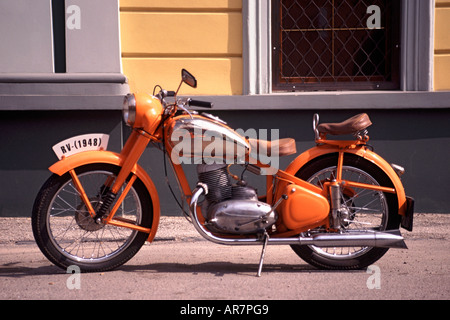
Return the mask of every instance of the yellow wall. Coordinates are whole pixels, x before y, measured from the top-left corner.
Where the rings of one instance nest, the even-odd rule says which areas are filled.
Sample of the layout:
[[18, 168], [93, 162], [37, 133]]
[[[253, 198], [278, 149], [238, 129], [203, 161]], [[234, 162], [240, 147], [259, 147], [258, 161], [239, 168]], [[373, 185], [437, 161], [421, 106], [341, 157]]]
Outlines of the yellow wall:
[[434, 71], [434, 90], [450, 90], [450, 0], [436, 0], [435, 21], [435, 26]]
[[157, 83], [167, 90], [176, 90], [180, 80], [181, 69], [185, 68], [197, 77], [198, 85], [197, 89], [192, 89], [187, 86], [182, 87], [180, 94], [229, 95], [242, 94], [242, 0], [120, 0], [120, 17], [122, 58], [123, 72], [129, 79], [131, 91], [151, 92]]

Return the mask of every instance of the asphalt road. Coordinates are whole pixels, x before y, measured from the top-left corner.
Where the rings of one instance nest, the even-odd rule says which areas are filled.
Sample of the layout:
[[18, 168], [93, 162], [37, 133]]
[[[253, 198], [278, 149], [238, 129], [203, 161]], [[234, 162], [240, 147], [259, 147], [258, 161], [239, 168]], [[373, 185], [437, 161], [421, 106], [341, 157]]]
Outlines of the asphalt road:
[[0, 300], [43, 299], [97, 299], [208, 300], [299, 300], [303, 299], [374, 300], [420, 300], [427, 299], [448, 300], [450, 296], [450, 214], [418, 214], [415, 220], [415, 230], [411, 233], [403, 231], [409, 249], [392, 249], [374, 265], [378, 267], [377, 278], [366, 270], [356, 271], [323, 271], [315, 269], [304, 262], [287, 246], [268, 246], [262, 276], [256, 277], [261, 247], [257, 246], [222, 246], [211, 243], [200, 237], [184, 218], [163, 217], [156, 239], [152, 244], [146, 244], [136, 256], [125, 265], [114, 271], [103, 273], [79, 274], [77, 278], [54, 266], [43, 256], [33, 241], [29, 218], [0, 218]]

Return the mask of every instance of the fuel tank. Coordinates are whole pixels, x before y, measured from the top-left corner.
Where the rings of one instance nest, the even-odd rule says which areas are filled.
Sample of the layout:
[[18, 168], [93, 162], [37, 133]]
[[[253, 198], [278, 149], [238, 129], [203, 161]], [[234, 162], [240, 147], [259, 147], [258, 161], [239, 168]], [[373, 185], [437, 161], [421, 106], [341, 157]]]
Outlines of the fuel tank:
[[166, 139], [168, 148], [173, 162], [177, 164], [183, 163], [186, 164], [222, 164], [245, 163], [245, 157], [250, 151], [250, 145], [246, 139], [228, 126], [222, 120], [210, 115], [182, 115], [173, 118], [167, 123]]

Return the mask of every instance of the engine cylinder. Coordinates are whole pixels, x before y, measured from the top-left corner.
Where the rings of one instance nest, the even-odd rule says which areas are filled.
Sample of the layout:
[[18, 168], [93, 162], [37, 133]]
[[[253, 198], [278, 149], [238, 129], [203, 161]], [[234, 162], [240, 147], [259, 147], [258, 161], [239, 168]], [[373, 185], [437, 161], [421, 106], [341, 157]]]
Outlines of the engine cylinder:
[[197, 166], [197, 170], [199, 181], [208, 185], [208, 195], [206, 195], [206, 199], [210, 202], [216, 203], [232, 198], [232, 187], [230, 177], [227, 169], [227, 165], [219, 165], [215, 164], [211, 165], [204, 165], [202, 164]]
[[201, 205], [203, 216], [207, 219], [206, 227], [213, 232], [232, 234], [245, 234], [260, 233], [274, 224], [277, 218], [277, 214], [268, 204], [258, 201], [256, 189], [247, 185], [245, 181], [240, 181], [236, 184], [232, 185], [230, 176], [226, 165], [213, 164], [211, 165], [201, 164], [197, 166], [198, 180], [208, 186], [208, 193], [205, 200]]

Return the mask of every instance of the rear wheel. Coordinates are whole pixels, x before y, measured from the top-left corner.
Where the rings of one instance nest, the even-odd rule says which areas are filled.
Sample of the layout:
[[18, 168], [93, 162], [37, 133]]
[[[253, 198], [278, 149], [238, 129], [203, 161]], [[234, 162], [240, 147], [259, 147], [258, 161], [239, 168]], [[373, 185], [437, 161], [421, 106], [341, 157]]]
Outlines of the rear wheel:
[[[135, 255], [147, 239], [148, 234], [129, 229], [96, 222], [90, 215], [77, 190], [70, 174], [61, 175], [52, 175], [42, 187], [35, 201], [32, 216], [32, 226], [35, 239], [43, 254], [52, 262], [63, 269], [75, 264], [84, 272], [95, 272], [111, 270], [125, 263]], [[136, 179], [114, 217], [147, 228], [152, 228], [153, 211], [151, 198], [145, 186], [140, 180]], [[74, 169], [95, 211], [101, 206], [105, 192], [104, 184], [117, 176], [120, 167], [107, 164], [90, 164]]]
[[[363, 231], [367, 230], [378, 231], [397, 229], [400, 221], [398, 213], [397, 199], [394, 194], [384, 193], [380, 191], [358, 188], [340, 187], [341, 197], [341, 230]], [[361, 269], [370, 265], [379, 259], [387, 252], [388, 248], [358, 247], [324, 247], [292, 245], [292, 249], [304, 260], [315, 267], [323, 269]], [[361, 183], [391, 187], [392, 183], [386, 174], [374, 164], [358, 156], [346, 154], [344, 158], [342, 179]], [[307, 164], [298, 171], [296, 176], [322, 188], [324, 182], [334, 180], [336, 175], [337, 154], [332, 154], [315, 159]], [[301, 235], [306, 237], [312, 234], [325, 232], [324, 228], [317, 228]]]

